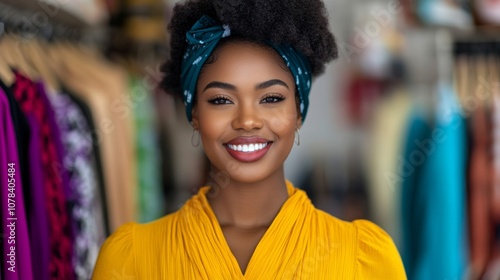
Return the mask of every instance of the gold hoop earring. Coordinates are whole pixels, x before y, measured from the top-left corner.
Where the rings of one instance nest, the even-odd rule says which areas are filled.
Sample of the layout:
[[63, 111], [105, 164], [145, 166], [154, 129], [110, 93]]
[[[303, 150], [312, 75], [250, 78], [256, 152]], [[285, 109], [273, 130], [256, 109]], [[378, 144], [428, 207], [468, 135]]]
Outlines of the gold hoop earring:
[[198, 147], [200, 144], [200, 135], [198, 130], [194, 129], [193, 130], [193, 131], [191, 139], [191, 143], [193, 147]]
[[298, 146], [300, 146], [300, 131], [298, 127], [295, 132], [295, 144]]

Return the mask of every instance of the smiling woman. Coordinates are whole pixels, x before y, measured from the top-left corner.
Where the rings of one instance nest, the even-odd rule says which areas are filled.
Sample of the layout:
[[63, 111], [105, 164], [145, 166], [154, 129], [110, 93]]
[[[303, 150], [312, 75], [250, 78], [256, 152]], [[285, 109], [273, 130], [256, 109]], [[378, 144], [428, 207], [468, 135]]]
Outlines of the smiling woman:
[[300, 143], [299, 132], [307, 113], [311, 79], [322, 73], [325, 63], [336, 57], [336, 43], [330, 32], [323, 3], [315, 0], [279, 1], [224, 1], [192, 0], [176, 6], [171, 24], [171, 56], [163, 68], [165, 72], [164, 88], [182, 97], [186, 106], [186, 114], [195, 132], [200, 134], [204, 150], [211, 164], [211, 180], [178, 211], [149, 224], [126, 224], [111, 236], [102, 247], [93, 279], [110, 279], [118, 275], [146, 279], [406, 279], [405, 273], [398, 253], [390, 237], [379, 227], [367, 221], [344, 222], [315, 208], [305, 194], [287, 181], [284, 172], [284, 163], [295, 143]]
[[[293, 145], [296, 130], [300, 128], [301, 120], [295, 101], [295, 85], [293, 77], [284, 64], [282, 59], [271, 47], [263, 47], [250, 42], [227, 42], [215, 51], [215, 61], [206, 65], [199, 77], [197, 87], [199, 94], [193, 110], [193, 128], [199, 130], [205, 151], [214, 169], [225, 174], [235, 182], [249, 183], [254, 184], [261, 181], [266, 186], [281, 184], [281, 198], [285, 194], [283, 164]], [[241, 151], [237, 150], [241, 145]]]

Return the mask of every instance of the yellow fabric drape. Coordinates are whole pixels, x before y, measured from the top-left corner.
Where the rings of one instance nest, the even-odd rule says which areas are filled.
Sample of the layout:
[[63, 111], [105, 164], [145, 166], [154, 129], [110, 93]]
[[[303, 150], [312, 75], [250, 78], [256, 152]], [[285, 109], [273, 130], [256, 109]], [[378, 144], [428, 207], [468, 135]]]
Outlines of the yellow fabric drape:
[[204, 187], [178, 211], [154, 222], [142, 225], [131, 223], [124, 225], [106, 241], [101, 250], [94, 273], [93, 279], [213, 279], [219, 280], [272, 279], [406, 279], [404, 269], [399, 255], [391, 239], [382, 229], [370, 222], [361, 220], [350, 223], [339, 220], [313, 207], [305, 192], [294, 188], [291, 183], [287, 182], [289, 197], [262, 238], [255, 250], [244, 275], [241, 271], [225, 240], [223, 233], [206, 197], [209, 187]]

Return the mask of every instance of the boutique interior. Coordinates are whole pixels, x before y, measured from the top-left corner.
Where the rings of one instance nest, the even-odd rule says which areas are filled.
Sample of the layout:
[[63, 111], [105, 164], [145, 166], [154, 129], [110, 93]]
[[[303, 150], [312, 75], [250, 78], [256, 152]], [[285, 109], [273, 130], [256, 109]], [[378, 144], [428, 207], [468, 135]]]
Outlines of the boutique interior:
[[[294, 185], [306, 191], [315, 206], [343, 220], [368, 219], [382, 227], [393, 239], [402, 257], [408, 279], [500, 279], [500, 2], [484, 0], [325, 0], [331, 28], [338, 44], [339, 58], [328, 65], [324, 74], [313, 81], [308, 117], [300, 131], [300, 146], [294, 146], [285, 164], [285, 175]], [[158, 85], [162, 78], [160, 68], [169, 51], [167, 26], [176, 0], [0, 0], [0, 91], [2, 124], [1, 165], [16, 157], [20, 165], [14, 167], [18, 183], [15, 189], [18, 245], [19, 279], [90, 279], [100, 247], [106, 238], [121, 225], [128, 222], [147, 223], [175, 211], [208, 180], [210, 167], [202, 147], [192, 147], [192, 125], [186, 120], [183, 103], [160, 89]], [[1, 185], [2, 224], [7, 224], [8, 194], [7, 174], [2, 166]], [[6, 279], [5, 259], [9, 245], [2, 239], [2, 278]]]

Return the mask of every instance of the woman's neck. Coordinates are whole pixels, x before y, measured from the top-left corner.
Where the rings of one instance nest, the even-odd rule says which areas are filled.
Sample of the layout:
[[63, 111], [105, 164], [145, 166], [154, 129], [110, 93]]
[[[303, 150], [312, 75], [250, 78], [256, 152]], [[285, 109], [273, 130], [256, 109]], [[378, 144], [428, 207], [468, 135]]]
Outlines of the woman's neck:
[[207, 194], [208, 200], [219, 222], [222, 227], [227, 226], [250, 230], [269, 226], [272, 222], [288, 197], [287, 189], [283, 170], [270, 177], [258, 182], [244, 183], [228, 180], [218, 183], [212, 182], [212, 188]]

